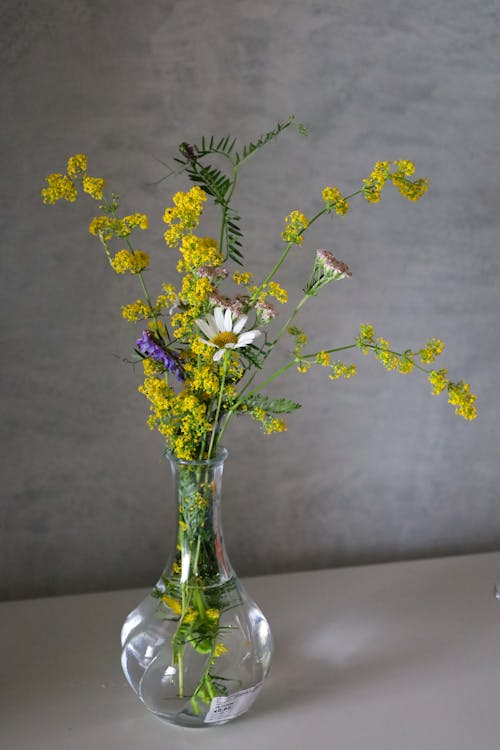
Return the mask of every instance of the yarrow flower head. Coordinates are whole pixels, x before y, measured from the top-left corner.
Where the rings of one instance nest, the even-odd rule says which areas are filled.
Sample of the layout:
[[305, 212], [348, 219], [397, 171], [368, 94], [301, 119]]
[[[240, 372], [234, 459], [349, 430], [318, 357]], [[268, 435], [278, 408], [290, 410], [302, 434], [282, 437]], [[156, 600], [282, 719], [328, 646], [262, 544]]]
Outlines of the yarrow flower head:
[[157, 341], [154, 335], [151, 331], [144, 330], [140, 338], [136, 340], [136, 347], [139, 353], [154, 360], [156, 362], [161, 363], [167, 372], [174, 374], [179, 381], [184, 381], [185, 377], [177, 357], [174, 353], [168, 350]]
[[217, 350], [213, 357], [214, 361], [220, 360], [226, 350], [241, 348], [249, 345], [262, 333], [257, 329], [241, 332], [248, 319], [246, 315], [241, 315], [233, 322], [231, 310], [215, 307], [213, 315], [209, 314], [203, 319], [197, 319], [196, 323], [207, 339], [201, 339], [208, 345], [216, 348]]
[[323, 249], [319, 249], [316, 254], [317, 262], [325, 272], [333, 276], [336, 281], [347, 277], [353, 276], [347, 264], [336, 259], [330, 251]]

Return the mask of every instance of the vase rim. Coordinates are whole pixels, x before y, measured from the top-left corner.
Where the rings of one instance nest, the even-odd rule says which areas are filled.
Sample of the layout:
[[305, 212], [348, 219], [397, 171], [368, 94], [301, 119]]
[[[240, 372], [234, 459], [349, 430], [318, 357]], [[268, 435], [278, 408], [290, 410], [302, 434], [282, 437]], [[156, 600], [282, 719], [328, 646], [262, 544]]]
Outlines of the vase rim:
[[224, 462], [228, 455], [228, 450], [221, 446], [218, 447], [214, 456], [209, 459], [193, 459], [195, 460], [180, 459], [170, 452], [166, 452], [166, 456], [172, 463], [184, 466], [190, 466], [194, 467], [199, 466], [211, 466], [222, 463]]

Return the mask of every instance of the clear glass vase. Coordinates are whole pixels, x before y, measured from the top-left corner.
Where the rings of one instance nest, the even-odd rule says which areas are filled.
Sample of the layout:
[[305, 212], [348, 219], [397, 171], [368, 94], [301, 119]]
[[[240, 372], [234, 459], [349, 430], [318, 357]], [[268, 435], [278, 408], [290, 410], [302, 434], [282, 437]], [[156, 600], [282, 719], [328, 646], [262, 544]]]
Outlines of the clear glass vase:
[[228, 452], [221, 448], [212, 460], [186, 461], [170, 457], [178, 510], [177, 537], [175, 548], [155, 588], [126, 618], [122, 631], [122, 667], [128, 682], [149, 710], [168, 721], [186, 726], [206, 726], [224, 723], [246, 712], [252, 704], [270, 668], [272, 640], [268, 623], [237, 577], [227, 557], [222, 533], [220, 504], [223, 467]]

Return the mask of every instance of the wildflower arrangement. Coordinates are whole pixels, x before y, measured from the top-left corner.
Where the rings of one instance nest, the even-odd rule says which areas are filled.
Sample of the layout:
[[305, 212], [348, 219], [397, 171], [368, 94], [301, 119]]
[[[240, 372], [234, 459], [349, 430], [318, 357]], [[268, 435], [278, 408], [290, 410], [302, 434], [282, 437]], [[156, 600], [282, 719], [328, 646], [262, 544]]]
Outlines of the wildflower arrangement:
[[[318, 249], [311, 257], [309, 277], [305, 280], [302, 297], [279, 328], [274, 322], [279, 308], [288, 302], [288, 293], [278, 281], [279, 269], [296, 252], [309, 252], [305, 246], [309, 227], [325, 217], [343, 217], [357, 196], [370, 203], [378, 203], [386, 186], [393, 186], [406, 200], [417, 201], [428, 191], [428, 179], [414, 177], [415, 167], [410, 160], [380, 161], [354, 191], [346, 195], [334, 184], [322, 189], [316, 213], [308, 218], [301, 210], [291, 210], [280, 232], [282, 247], [264, 278], [257, 279], [244, 265], [243, 235], [233, 199], [240, 171], [250, 158], [292, 126], [304, 135], [306, 130], [291, 117], [257, 140], [240, 148], [235, 138], [202, 138], [198, 144], [180, 144], [175, 170], [185, 173], [194, 186], [174, 195], [164, 214], [166, 252], [176, 252], [179, 280], [158, 285], [154, 295], [146, 279], [150, 272], [150, 254], [142, 249], [149, 219], [144, 213], [121, 214], [118, 194], [105, 194], [106, 180], [88, 175], [86, 155], [70, 156], [65, 174], [50, 174], [42, 194], [44, 202], [75, 201], [80, 190], [89, 195], [99, 205], [99, 213], [90, 221], [89, 232], [98, 239], [114, 273], [137, 276], [141, 297], [122, 306], [122, 318], [142, 327], [135, 341], [135, 353], [145, 372], [139, 390], [150, 403], [149, 427], [162, 434], [168, 453], [184, 463], [214, 458], [233, 415], [246, 415], [257, 422], [266, 434], [287, 430], [283, 415], [299, 408], [299, 404], [287, 398], [272, 398], [264, 392], [267, 385], [294, 367], [303, 374], [315, 366], [323, 367], [331, 380], [354, 377], [357, 365], [342, 358], [349, 349], [372, 355], [387, 369], [406, 375], [415, 370], [426, 374], [435, 395], [445, 391], [457, 414], [470, 421], [477, 417], [475, 399], [467, 382], [449, 380], [447, 369], [435, 369], [434, 363], [445, 347], [436, 337], [415, 348], [396, 349], [369, 324], [362, 324], [351, 342], [310, 352], [307, 333], [295, 323], [301, 308], [328, 286], [351, 278], [351, 269], [328, 249]], [[180, 497], [178, 554], [171, 570], [163, 576], [154, 592], [165, 616], [178, 622], [172, 645], [172, 661], [180, 674], [176, 694], [183, 696], [182, 663], [188, 647], [208, 654], [206, 666], [191, 696], [193, 712], [228, 689], [213, 676], [213, 665], [228, 651], [221, 637], [225, 597], [212, 592], [210, 601], [202, 590], [216, 574], [217, 561], [207, 553], [202, 575], [198, 569], [201, 538], [203, 548], [205, 519], [212, 500], [213, 486], [208, 482], [193, 482], [191, 474]], [[204, 206], [210, 198], [220, 210], [220, 230], [217, 238], [203, 236], [198, 229]], [[289, 358], [285, 364], [255, 382], [282, 337], [289, 337]], [[187, 574], [182, 574], [183, 558], [197, 561]], [[226, 166], [220, 168], [209, 164], [212, 156]]]

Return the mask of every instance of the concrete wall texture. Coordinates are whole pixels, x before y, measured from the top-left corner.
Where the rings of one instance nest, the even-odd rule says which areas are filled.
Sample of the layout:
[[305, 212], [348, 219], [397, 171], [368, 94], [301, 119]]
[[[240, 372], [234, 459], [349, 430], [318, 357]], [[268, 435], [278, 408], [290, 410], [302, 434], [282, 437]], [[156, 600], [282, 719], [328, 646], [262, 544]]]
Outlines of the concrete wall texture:
[[134, 279], [114, 276], [86, 226], [94, 208], [89, 202], [43, 207], [39, 194], [46, 174], [63, 169], [69, 153], [88, 153], [91, 172], [106, 177], [129, 211], [146, 211], [152, 219], [146, 248], [154, 257], [153, 289], [175, 272], [174, 251], [165, 250], [161, 215], [173, 191], [188, 186], [181, 178], [156, 184], [180, 141], [229, 132], [247, 141], [293, 113], [311, 129], [308, 140], [287, 133], [246, 167], [234, 202], [244, 217], [246, 257], [258, 276], [269, 270], [278, 251], [283, 217], [294, 207], [312, 213], [325, 183], [354, 189], [378, 159], [411, 158], [432, 183], [428, 196], [414, 206], [389, 189], [380, 205], [372, 206], [359, 199], [348, 216], [325, 221], [316, 228], [279, 277], [296, 301], [316, 247], [328, 247], [352, 267], [353, 279], [326, 289], [299, 319], [317, 348], [350, 343], [364, 321], [400, 348], [415, 347], [434, 335], [448, 344], [441, 361], [453, 378], [469, 380], [479, 396], [480, 419], [470, 424], [455, 416], [445, 397], [433, 398], [423, 375], [399, 376], [359, 353], [359, 376], [348, 382], [330, 382], [321, 367], [305, 376], [292, 371], [274, 391], [304, 403], [284, 435], [264, 437], [253, 423], [238, 419], [230, 430], [224, 492], [225, 534], [234, 567], [243, 575], [489, 550], [499, 547], [500, 346], [498, 164], [499, 82], [498, 3], [463, 0], [287, 0], [152, 0], [142, 4], [128, 0], [4, 1], [0, 31], [2, 126], [2, 323], [4, 463], [2, 480], [0, 597], [15, 598], [147, 585], [155, 581], [167, 556], [174, 516], [170, 479], [159, 436], [146, 430], [146, 404], [136, 390], [141, 373], [119, 361], [130, 353], [135, 330], [119, 318], [120, 306], [139, 297]]

